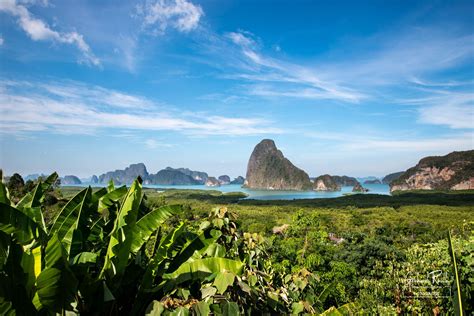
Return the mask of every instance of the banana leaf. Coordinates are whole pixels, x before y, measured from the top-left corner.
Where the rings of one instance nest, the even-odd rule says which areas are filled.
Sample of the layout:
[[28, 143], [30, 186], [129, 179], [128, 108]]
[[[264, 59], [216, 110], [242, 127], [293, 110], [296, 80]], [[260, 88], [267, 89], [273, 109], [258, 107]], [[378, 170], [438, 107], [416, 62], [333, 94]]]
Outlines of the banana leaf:
[[[142, 190], [141, 183], [137, 180], [135, 180], [128, 191], [115, 220], [113, 229], [110, 238], [103, 268], [100, 276], [106, 275], [111, 278], [114, 277], [121, 277], [123, 274], [128, 263], [133, 239], [133, 231], [136, 224], [137, 217], [142, 197]], [[118, 287], [120, 285], [115, 282], [114, 286]]]
[[157, 228], [162, 224], [169, 218], [177, 213], [181, 210], [181, 206], [175, 205], [170, 206], [165, 206], [155, 209], [138, 220], [135, 227], [133, 229], [133, 238], [131, 250], [135, 255], [142, 246], [150, 237]]

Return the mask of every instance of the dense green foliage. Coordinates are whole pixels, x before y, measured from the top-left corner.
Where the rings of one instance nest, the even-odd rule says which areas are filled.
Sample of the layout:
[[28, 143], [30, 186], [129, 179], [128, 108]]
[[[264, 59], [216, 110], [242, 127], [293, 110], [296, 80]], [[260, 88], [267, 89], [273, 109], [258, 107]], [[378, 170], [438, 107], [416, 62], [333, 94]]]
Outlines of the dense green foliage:
[[[439, 194], [402, 195], [393, 197], [389, 200], [375, 196], [365, 202], [356, 196], [316, 201], [242, 201], [239, 193], [223, 194], [217, 191], [142, 190], [140, 181], [135, 181], [131, 187], [85, 188], [61, 188], [62, 193], [51, 189], [57, 176], [53, 174], [44, 182], [40, 182], [18, 202], [13, 202], [5, 186], [0, 184], [0, 312], [14, 314], [51, 314], [67, 310], [82, 314], [193, 314], [197, 315], [278, 314], [315, 314], [336, 315], [373, 314], [452, 314], [456, 309], [456, 295], [461, 298], [461, 308], [468, 313], [473, 311], [474, 252], [472, 195], [465, 191], [461, 200], [443, 200]], [[54, 205], [45, 205], [47, 192], [60, 197]], [[415, 282], [431, 282], [428, 289], [414, 287]], [[424, 201], [426, 204], [410, 205], [409, 201]], [[447, 233], [450, 229], [453, 243], [448, 242]]]

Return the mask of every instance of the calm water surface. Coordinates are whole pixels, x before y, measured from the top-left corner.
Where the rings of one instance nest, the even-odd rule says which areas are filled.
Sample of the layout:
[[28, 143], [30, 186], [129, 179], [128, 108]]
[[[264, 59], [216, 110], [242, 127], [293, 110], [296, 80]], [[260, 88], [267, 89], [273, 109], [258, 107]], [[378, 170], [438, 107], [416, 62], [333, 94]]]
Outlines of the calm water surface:
[[[219, 187], [208, 187], [204, 185], [143, 185], [147, 188], [156, 188], [157, 190], [164, 189], [182, 189], [205, 190], [217, 190], [223, 192], [243, 192], [247, 194], [249, 199], [272, 200], [282, 199], [286, 200], [299, 199], [324, 198], [330, 198], [343, 196], [346, 193], [352, 193], [352, 187], [342, 187], [341, 191], [335, 192], [320, 192], [310, 191], [306, 192], [292, 191], [278, 191], [256, 190], [252, 190], [240, 187], [242, 185], [223, 185]], [[385, 184], [363, 184], [364, 187], [370, 190], [368, 193], [375, 194], [381, 194], [390, 195], [389, 186]], [[94, 184], [91, 186], [106, 186], [99, 184]], [[89, 185], [84, 182], [83, 186]]]

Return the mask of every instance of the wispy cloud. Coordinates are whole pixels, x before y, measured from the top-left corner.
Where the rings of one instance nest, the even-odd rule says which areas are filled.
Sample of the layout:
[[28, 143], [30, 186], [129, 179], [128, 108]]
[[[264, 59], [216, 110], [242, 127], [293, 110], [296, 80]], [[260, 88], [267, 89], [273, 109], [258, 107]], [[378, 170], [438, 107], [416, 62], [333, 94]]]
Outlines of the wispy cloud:
[[0, 12], [4, 12], [17, 18], [17, 21], [19, 25], [33, 41], [52, 41], [60, 43], [75, 45], [81, 52], [83, 56], [79, 61], [98, 66], [100, 66], [100, 61], [93, 53], [89, 46], [85, 41], [82, 35], [76, 32], [59, 32], [52, 29], [42, 20], [34, 17], [27, 8], [26, 6], [18, 3], [14, 0], [2, 0], [0, 3]]
[[224, 37], [230, 39], [235, 46], [229, 49], [233, 50], [237, 47], [244, 59], [241, 64], [246, 65], [239, 70], [244, 72], [233, 75], [228, 75], [227, 78], [245, 80], [251, 83], [248, 90], [248, 94], [269, 97], [285, 97], [319, 99], [333, 99], [356, 103], [364, 99], [365, 95], [349, 87], [349, 85], [341, 85], [329, 80], [325, 80], [319, 77], [316, 67], [303, 66], [265, 55], [260, 51], [258, 41], [250, 32], [241, 31], [227, 33]]
[[272, 127], [271, 122], [265, 119], [255, 118], [195, 115], [190, 120], [184, 115], [177, 114], [172, 111], [163, 109], [160, 104], [145, 98], [99, 87], [86, 85], [82, 83], [72, 82], [60, 84], [54, 83], [40, 84], [36, 82], [20, 81], [4, 81], [0, 89], [0, 124], [4, 133], [25, 133], [33, 131], [46, 131], [54, 133], [88, 134], [105, 129], [148, 131], [175, 131], [191, 135], [244, 135], [274, 134], [281, 133], [281, 129]]
[[162, 148], [169, 148], [174, 146], [171, 144], [166, 143], [158, 141], [154, 139], [146, 139], [144, 142], [147, 148], [151, 149]]
[[399, 104], [416, 106], [416, 110], [419, 114], [418, 123], [437, 125], [443, 125], [453, 129], [474, 129], [474, 99], [473, 86], [471, 82], [459, 83], [438, 83], [434, 82], [421, 84], [422, 80], [418, 82], [422, 87], [420, 90], [422, 91], [421, 96], [411, 98], [399, 99], [394, 101]]
[[142, 18], [144, 27], [151, 30], [155, 33], [162, 34], [169, 28], [173, 28], [181, 32], [188, 32], [197, 28], [200, 20], [204, 13], [200, 6], [186, 0], [147, 0], [146, 2], [137, 6], [137, 16]]
[[377, 155], [390, 153], [397, 154], [401, 152], [423, 153], [434, 153], [443, 154], [455, 150], [469, 150], [474, 148], [474, 139], [472, 133], [464, 133], [448, 134], [437, 137], [432, 137], [428, 136], [422, 137], [413, 135], [409, 137], [406, 135], [383, 135], [372, 133], [365, 135], [352, 135], [349, 138], [346, 133], [338, 132], [312, 132], [303, 133], [306, 137], [323, 141], [331, 141], [333, 147], [332, 151], [344, 156], [347, 152], [358, 153], [364, 152], [377, 154]]

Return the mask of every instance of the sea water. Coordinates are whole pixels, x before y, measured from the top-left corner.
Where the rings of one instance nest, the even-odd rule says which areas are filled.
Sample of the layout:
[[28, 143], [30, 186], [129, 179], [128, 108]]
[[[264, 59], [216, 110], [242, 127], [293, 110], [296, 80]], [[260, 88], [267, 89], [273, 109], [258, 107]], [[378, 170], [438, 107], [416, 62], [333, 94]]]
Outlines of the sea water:
[[[244, 188], [240, 185], [231, 184], [227, 185], [222, 185], [218, 187], [210, 187], [203, 185], [144, 185], [145, 188], [153, 188], [158, 190], [166, 189], [215, 190], [225, 193], [232, 192], [243, 192], [247, 194], [249, 199], [270, 200], [283, 200], [302, 199], [325, 198], [330, 198], [339, 197], [348, 194], [352, 194], [352, 186], [341, 187], [341, 191], [331, 192], [303, 191], [287, 191], [265, 190], [256, 190]], [[362, 185], [370, 191], [363, 194], [378, 194], [389, 195], [390, 193], [388, 184], [364, 184]], [[101, 187], [106, 186], [105, 184], [91, 184], [91, 186]], [[85, 183], [82, 186], [90, 185]]]

